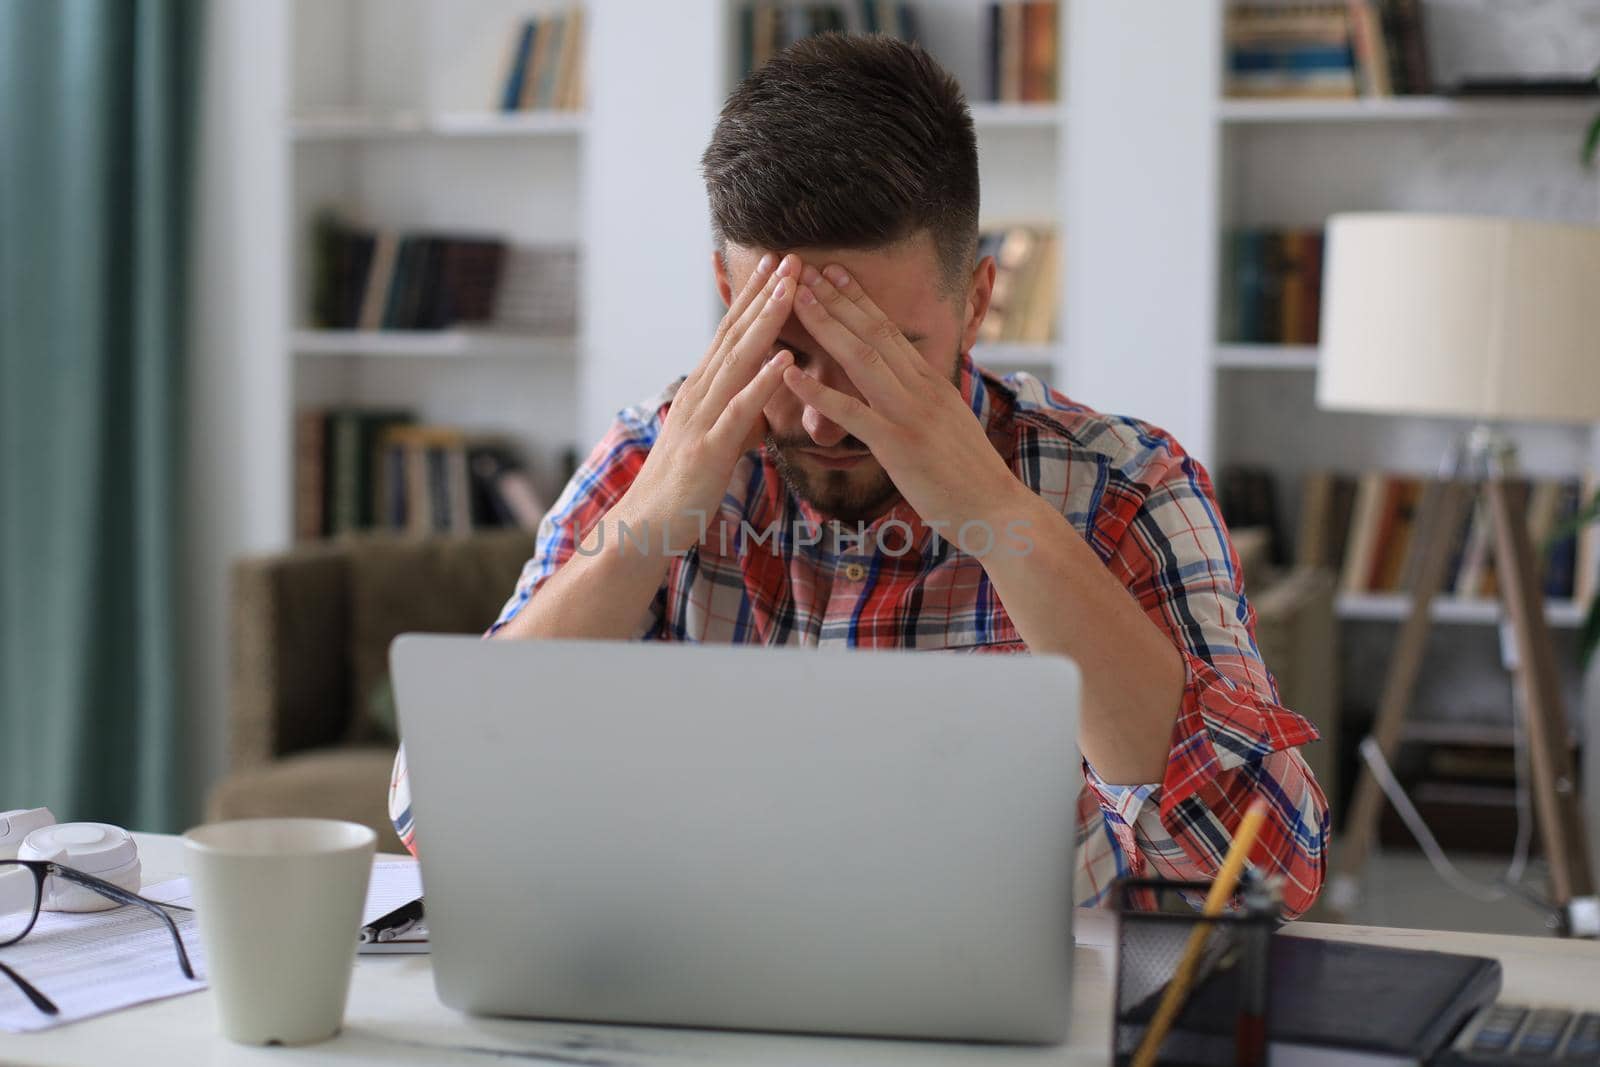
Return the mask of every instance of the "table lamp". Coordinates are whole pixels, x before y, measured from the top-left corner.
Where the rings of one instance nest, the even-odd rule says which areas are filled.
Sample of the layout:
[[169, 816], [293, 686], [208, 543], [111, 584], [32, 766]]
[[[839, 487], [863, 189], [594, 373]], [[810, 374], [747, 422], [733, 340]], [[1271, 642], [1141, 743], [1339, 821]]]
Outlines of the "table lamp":
[[1515, 639], [1517, 684], [1532, 769], [1534, 807], [1562, 932], [1600, 936], [1600, 916], [1538, 570], [1525, 515], [1508, 490], [1510, 446], [1495, 424], [1532, 420], [1579, 424], [1600, 420], [1600, 228], [1485, 217], [1376, 213], [1334, 215], [1327, 226], [1317, 403], [1328, 410], [1470, 419], [1479, 425], [1456, 453], [1455, 469], [1422, 517], [1410, 611], [1398, 635], [1345, 831], [1330, 897], [1336, 909], [1352, 895], [1372, 840], [1382, 798], [1374, 770], [1384, 772], [1396, 749], [1425, 648], [1432, 600], [1446, 578], [1455, 534], [1475, 492], [1483, 492], [1491, 518], [1499, 593]]

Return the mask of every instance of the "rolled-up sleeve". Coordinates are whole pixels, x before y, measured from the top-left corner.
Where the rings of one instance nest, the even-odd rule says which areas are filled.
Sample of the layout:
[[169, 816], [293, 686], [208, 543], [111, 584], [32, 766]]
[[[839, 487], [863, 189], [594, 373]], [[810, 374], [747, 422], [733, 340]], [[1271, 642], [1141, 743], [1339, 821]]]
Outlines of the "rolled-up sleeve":
[[[577, 470], [540, 524], [533, 557], [528, 561], [511, 596], [487, 634], [492, 636], [510, 622], [527, 604], [542, 585], [578, 551], [578, 547], [631, 486], [658, 435], [666, 408], [664, 396], [659, 406], [643, 405], [622, 411], [609, 431]], [[647, 617], [640, 621], [638, 637], [647, 636], [660, 625], [661, 603], [653, 600]]]
[[1245, 809], [1256, 796], [1268, 800], [1269, 817], [1249, 856], [1254, 869], [1282, 880], [1285, 914], [1300, 915], [1314, 902], [1325, 876], [1328, 811], [1323, 793], [1296, 748], [1319, 737], [1310, 723], [1278, 703], [1277, 691], [1254, 642], [1255, 615], [1246, 597], [1239, 565], [1213, 499], [1209, 479], [1199, 464], [1176, 450], [1164, 451], [1132, 484], [1145, 491], [1126, 493], [1125, 518], [1108, 525], [1117, 532], [1106, 559], [1151, 619], [1171, 637], [1183, 659], [1184, 685], [1172, 733], [1166, 772], [1160, 783], [1108, 785], [1086, 764], [1085, 781], [1098, 804], [1122, 874], [1206, 880], [1216, 875]]

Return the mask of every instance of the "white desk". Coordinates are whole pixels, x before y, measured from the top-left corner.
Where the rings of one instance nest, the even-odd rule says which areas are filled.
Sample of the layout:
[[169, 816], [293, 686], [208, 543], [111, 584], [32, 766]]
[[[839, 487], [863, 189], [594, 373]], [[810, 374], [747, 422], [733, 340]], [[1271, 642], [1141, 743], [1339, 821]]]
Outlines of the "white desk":
[[[234, 1046], [217, 1035], [210, 993], [198, 992], [36, 1034], [0, 1035], [0, 1064], [82, 1064], [114, 1061], [125, 1065], [346, 1063], [484, 1064], [495, 1060], [595, 1067], [654, 1064], [743, 1065], [827, 1065], [1055, 1065], [1106, 1064], [1109, 1059], [1113, 921], [1107, 913], [1081, 910], [1076, 917], [1077, 945], [1069, 1043], [1045, 1048], [776, 1036], [612, 1026], [473, 1019], [444, 1008], [435, 998], [428, 956], [358, 957], [344, 1030], [334, 1041], [299, 1049]], [[1595, 1010], [1600, 1004], [1600, 944], [1560, 940], [1298, 923], [1296, 934], [1499, 957], [1505, 969], [1505, 996]], [[162, 835], [138, 835], [148, 884], [176, 877], [184, 872], [180, 840]]]

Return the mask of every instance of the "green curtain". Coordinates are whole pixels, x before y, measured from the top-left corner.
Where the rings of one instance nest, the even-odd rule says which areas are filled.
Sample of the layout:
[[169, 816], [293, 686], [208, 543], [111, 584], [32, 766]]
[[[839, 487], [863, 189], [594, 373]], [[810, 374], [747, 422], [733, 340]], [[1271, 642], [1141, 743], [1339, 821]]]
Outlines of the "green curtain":
[[153, 831], [178, 828], [189, 789], [180, 673], [183, 381], [191, 175], [198, 88], [201, 0], [0, 0], [0, 809], [49, 805], [62, 820], [100, 820]]

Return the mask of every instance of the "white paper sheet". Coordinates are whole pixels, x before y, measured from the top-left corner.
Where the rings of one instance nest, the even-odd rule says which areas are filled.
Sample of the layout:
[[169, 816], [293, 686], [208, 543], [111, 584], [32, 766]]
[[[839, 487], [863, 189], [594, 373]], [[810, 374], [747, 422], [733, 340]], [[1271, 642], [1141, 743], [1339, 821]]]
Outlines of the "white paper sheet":
[[[145, 909], [126, 906], [105, 912], [77, 914], [42, 912], [32, 932], [20, 943], [0, 951], [0, 958], [60, 1007], [60, 1015], [51, 1016], [39, 1011], [8, 978], [0, 975], [0, 1030], [19, 1032], [42, 1030], [145, 1002], [205, 989], [203, 955], [193, 913], [171, 912], [199, 980], [184, 977], [168, 929]], [[178, 879], [146, 888], [142, 894], [152, 899], [189, 906], [188, 879]]]
[[362, 920], [365, 924], [385, 915], [423, 895], [419, 864], [413, 859], [391, 859], [381, 857], [375, 860]]
[[[61, 1014], [52, 1017], [39, 1011], [9, 979], [0, 974], [0, 1031], [17, 1033], [42, 1030], [143, 1003], [206, 989], [203, 951], [193, 912], [172, 912], [198, 979], [183, 977], [168, 929], [145, 909], [126, 906], [108, 912], [77, 914], [42, 912], [33, 931], [19, 944], [0, 950], [0, 958], [58, 1005]], [[420, 871], [414, 859], [376, 859], [363, 913], [363, 923], [376, 918], [421, 895]], [[145, 887], [141, 893], [152, 900], [192, 907], [188, 879], [181, 878]], [[423, 943], [412, 943], [407, 951], [425, 951], [426, 930], [406, 935]]]
[[[423, 892], [419, 866], [414, 859], [375, 859], [362, 923], [369, 923], [422, 896]], [[361, 955], [415, 954], [428, 952], [428, 933], [425, 923], [420, 923], [393, 941], [361, 944], [357, 949]]]

